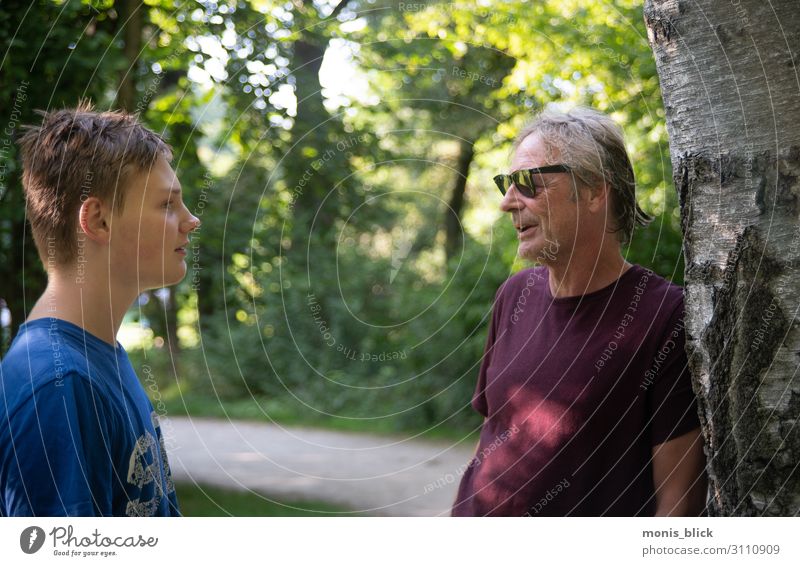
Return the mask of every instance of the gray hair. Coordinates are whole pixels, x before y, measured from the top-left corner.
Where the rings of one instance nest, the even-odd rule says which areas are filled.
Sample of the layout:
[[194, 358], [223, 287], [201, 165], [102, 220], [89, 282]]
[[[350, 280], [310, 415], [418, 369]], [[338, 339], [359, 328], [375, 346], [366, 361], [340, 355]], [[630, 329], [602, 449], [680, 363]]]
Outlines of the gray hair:
[[622, 244], [629, 243], [636, 225], [645, 227], [654, 219], [642, 210], [636, 202], [634, 172], [624, 144], [623, 130], [610, 117], [595, 110], [584, 107], [576, 107], [565, 113], [548, 109], [537, 115], [518, 135], [513, 144], [515, 149], [529, 136], [535, 134], [539, 135], [548, 153], [560, 152], [562, 163], [571, 167], [575, 175], [586, 186], [595, 186], [600, 183], [606, 183], [612, 194], [611, 203], [616, 232]]

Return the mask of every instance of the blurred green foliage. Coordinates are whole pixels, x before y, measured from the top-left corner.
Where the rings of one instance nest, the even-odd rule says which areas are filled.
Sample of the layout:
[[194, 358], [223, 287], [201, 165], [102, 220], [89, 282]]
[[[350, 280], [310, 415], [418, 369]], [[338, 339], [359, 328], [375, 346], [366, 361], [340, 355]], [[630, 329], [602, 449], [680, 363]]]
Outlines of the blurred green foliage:
[[[11, 55], [28, 49], [9, 40], [15, 29], [53, 29], [51, 36], [30, 35], [30, 39], [56, 53], [51, 62], [69, 71], [69, 90], [55, 78], [44, 88], [59, 96], [29, 102], [44, 109], [92, 96], [101, 107], [115, 105], [114, 77], [125, 71], [135, 74], [136, 107], [145, 122], [171, 140], [188, 205], [204, 222], [193, 241], [187, 278], [168, 298], [134, 308], [128, 319], [150, 337], [131, 353], [136, 365], [153, 367], [159, 393], [173, 403], [208, 413], [252, 399], [265, 416], [296, 422], [340, 422], [365, 430], [473, 430], [481, 421], [469, 407], [496, 288], [524, 264], [515, 258], [516, 238], [510, 222], [501, 217], [491, 175], [508, 167], [511, 140], [533, 111], [548, 105], [587, 104], [609, 113], [623, 125], [636, 170], [640, 203], [657, 221], [635, 235], [626, 256], [677, 282], [682, 282], [681, 240], [659, 87], [639, 4], [633, 1], [431, 2], [345, 1], [339, 6], [323, 1], [226, 0], [195, 2], [149, 0], [143, 4], [142, 51], [133, 61], [124, 59], [118, 5], [87, 2], [39, 1], [41, 10], [0, 15], [3, 43]], [[3, 195], [2, 246], [12, 251], [19, 247], [20, 187]], [[43, 82], [45, 72], [7, 54], [0, 86], [7, 95], [27, 76]], [[455, 241], [445, 228], [452, 220], [460, 230]], [[76, 60], [64, 61], [62, 52], [72, 45]], [[181, 346], [167, 351], [171, 331]], [[14, 155], [4, 161], [13, 173]], [[3, 105], [3, 121], [13, 111]]]

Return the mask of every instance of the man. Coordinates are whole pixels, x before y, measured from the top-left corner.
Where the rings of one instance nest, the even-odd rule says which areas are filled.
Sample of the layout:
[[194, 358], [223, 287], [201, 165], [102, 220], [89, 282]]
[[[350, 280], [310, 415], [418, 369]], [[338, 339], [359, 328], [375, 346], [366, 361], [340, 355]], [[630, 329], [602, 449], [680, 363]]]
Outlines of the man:
[[517, 137], [510, 174], [494, 178], [504, 196], [500, 209], [509, 213], [518, 233], [520, 257], [542, 264], [512, 276], [498, 291], [473, 406], [485, 418], [476, 455], [463, 477], [453, 511], [454, 515], [582, 516], [697, 515], [704, 511], [706, 486], [701, 434], [684, 349], [682, 289], [643, 268], [624, 261], [620, 246], [630, 240], [635, 224], [645, 225], [651, 219], [636, 205], [633, 173], [620, 128], [606, 115], [579, 107], [566, 114], [546, 110]]
[[89, 105], [46, 113], [41, 126], [29, 128], [20, 141], [27, 212], [35, 242], [48, 276], [47, 288], [30, 313], [0, 367], [0, 515], [31, 516], [167, 516], [180, 514], [158, 419], [116, 335], [127, 309], [142, 291], [178, 283], [186, 273], [185, 257], [190, 234], [200, 223], [183, 205], [180, 185], [170, 165], [171, 149], [159, 136], [140, 125], [133, 116], [116, 112], [94, 112]]

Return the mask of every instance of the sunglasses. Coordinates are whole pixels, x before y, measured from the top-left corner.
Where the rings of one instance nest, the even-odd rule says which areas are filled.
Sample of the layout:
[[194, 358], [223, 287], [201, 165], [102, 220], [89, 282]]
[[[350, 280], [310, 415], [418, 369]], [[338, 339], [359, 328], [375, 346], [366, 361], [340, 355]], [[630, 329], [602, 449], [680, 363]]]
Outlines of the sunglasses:
[[542, 178], [538, 179], [538, 183], [534, 181], [534, 176], [549, 173], [571, 172], [572, 169], [567, 165], [559, 164], [529, 169], [519, 170], [509, 174], [501, 174], [494, 177], [494, 181], [498, 187], [501, 193], [505, 196], [512, 183], [521, 195], [527, 198], [534, 198], [537, 192], [536, 188], [537, 184], [541, 187], [544, 184]]

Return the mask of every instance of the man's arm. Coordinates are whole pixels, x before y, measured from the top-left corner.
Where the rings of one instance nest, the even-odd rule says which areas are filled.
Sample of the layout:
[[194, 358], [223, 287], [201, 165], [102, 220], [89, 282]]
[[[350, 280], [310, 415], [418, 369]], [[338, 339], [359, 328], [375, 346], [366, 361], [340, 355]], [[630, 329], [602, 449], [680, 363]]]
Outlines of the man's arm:
[[707, 481], [705, 469], [705, 457], [703, 451], [703, 442], [700, 427], [683, 435], [653, 447], [653, 477], [656, 493], [656, 516], [697, 516], [703, 513], [706, 503]]

